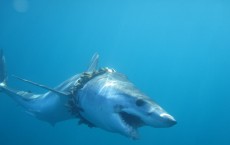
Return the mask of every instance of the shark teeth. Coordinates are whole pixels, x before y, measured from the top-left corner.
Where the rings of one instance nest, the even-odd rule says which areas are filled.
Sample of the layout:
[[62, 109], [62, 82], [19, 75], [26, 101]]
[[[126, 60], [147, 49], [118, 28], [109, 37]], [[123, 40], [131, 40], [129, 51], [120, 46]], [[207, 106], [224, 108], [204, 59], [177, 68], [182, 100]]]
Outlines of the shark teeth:
[[137, 129], [136, 129], [132, 126], [128, 124], [125, 120], [125, 118], [124, 120], [121, 116], [121, 120], [122, 120], [124, 125], [125, 125], [128, 130], [128, 134], [130, 138], [131, 137], [133, 139], [138, 139], [138, 135], [139, 137], [138, 133]]
[[139, 137], [137, 128], [141, 126], [143, 124], [142, 120], [138, 117], [134, 115], [132, 115], [128, 113], [121, 111], [123, 112], [119, 112], [120, 117], [123, 122], [123, 123], [126, 127], [127, 128], [129, 137], [131, 137], [133, 139], [138, 139]]

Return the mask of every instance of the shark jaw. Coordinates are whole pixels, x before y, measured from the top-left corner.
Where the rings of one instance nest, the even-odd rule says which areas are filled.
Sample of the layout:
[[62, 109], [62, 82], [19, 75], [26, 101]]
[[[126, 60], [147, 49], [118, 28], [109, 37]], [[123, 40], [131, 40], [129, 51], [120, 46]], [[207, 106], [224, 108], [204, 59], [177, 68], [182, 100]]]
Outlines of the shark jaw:
[[[159, 117], [156, 117], [156, 115], [152, 115], [155, 113], [150, 113], [146, 116], [140, 116], [136, 114], [130, 113], [125, 112], [127, 111], [121, 111], [117, 113], [119, 118], [119, 122], [123, 129], [120, 133], [134, 140], [140, 139], [139, 138], [138, 128], [142, 127], [143, 126], [151, 126], [155, 128], [167, 128], [172, 126], [176, 124], [177, 123], [175, 119], [170, 115], [169, 114], [164, 112], [159, 115], [158, 113], [157, 116]], [[150, 123], [149, 121], [149, 117], [151, 118]], [[154, 118], [158, 118], [155, 120]], [[155, 116], [153, 118], [151, 117]]]
[[124, 125], [125, 131], [125, 135], [135, 140], [139, 138], [138, 128], [144, 125], [144, 122], [139, 117], [128, 113], [124, 111], [122, 111], [118, 113], [118, 115], [120, 118], [122, 125], [123, 127]]
[[[122, 104], [116, 105], [115, 105], [114, 109], [114, 113], [118, 114], [117, 115], [117, 123], [113, 122], [116, 120], [110, 122], [116, 124], [117, 128], [115, 130], [121, 134], [126, 136], [134, 140], [140, 139], [139, 138], [138, 128], [145, 126], [150, 126], [156, 128], [167, 128], [172, 126], [176, 124], [177, 123], [173, 116], [169, 114], [158, 105], [152, 101], [144, 98], [135, 99], [131, 97], [128, 98], [130, 99], [134, 99], [133, 101], [129, 100], [123, 101], [121, 102], [126, 102], [125, 104], [121, 105]], [[128, 104], [126, 103], [129, 102]], [[131, 102], [136, 102], [134, 103]]]

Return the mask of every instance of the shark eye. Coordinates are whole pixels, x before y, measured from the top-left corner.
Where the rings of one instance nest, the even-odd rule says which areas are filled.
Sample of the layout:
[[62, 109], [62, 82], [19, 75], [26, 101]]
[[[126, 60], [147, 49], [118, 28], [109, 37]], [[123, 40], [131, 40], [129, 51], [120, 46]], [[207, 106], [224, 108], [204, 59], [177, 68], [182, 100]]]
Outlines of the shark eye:
[[140, 107], [141, 106], [143, 106], [146, 102], [145, 101], [141, 99], [137, 99], [136, 101], [136, 105]]

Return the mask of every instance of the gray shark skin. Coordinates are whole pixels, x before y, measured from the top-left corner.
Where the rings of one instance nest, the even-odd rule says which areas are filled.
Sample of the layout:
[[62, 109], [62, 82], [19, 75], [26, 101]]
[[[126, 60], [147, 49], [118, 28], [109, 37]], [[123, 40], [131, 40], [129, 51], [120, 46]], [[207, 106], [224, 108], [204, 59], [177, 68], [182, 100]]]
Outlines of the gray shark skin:
[[8, 87], [7, 82], [7, 76], [5, 66], [5, 59], [2, 50], [0, 52], [0, 92], [5, 93], [11, 97], [31, 115], [39, 119], [47, 122], [53, 125], [62, 121], [76, 118], [79, 120], [79, 124], [85, 124], [91, 127], [97, 127], [110, 132], [118, 133], [133, 139], [138, 139], [138, 128], [145, 126], [151, 126], [157, 128], [165, 128], [173, 126], [177, 123], [175, 119], [149, 97], [136, 88], [133, 83], [130, 82], [125, 75], [117, 72], [114, 69], [106, 68], [97, 69], [97, 66], [99, 55], [95, 54], [92, 59], [88, 70], [80, 74], [78, 74], [65, 81], [55, 88], [51, 88], [19, 77], [15, 77], [20, 80], [42, 88], [48, 90], [48, 92], [41, 94], [35, 94], [24, 91], [17, 91]]

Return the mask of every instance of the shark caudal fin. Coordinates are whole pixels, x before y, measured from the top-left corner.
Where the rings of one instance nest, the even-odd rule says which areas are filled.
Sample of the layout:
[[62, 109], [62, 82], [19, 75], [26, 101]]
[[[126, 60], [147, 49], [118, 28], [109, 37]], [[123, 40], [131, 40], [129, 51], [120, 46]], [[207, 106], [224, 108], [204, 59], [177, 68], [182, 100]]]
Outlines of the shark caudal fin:
[[0, 90], [1, 92], [2, 88], [6, 86], [7, 74], [6, 75], [5, 62], [5, 58], [3, 54], [3, 50], [1, 48], [0, 50]]

